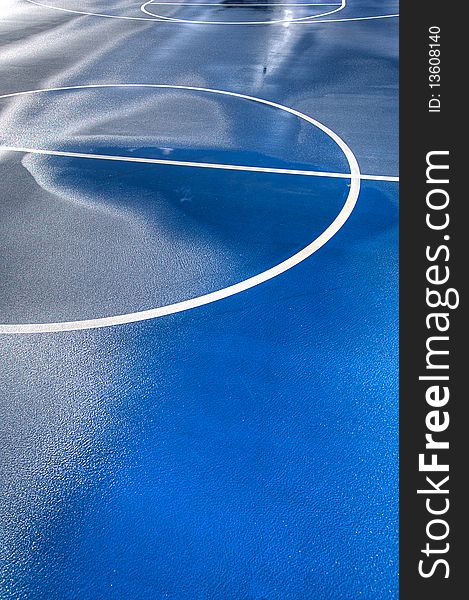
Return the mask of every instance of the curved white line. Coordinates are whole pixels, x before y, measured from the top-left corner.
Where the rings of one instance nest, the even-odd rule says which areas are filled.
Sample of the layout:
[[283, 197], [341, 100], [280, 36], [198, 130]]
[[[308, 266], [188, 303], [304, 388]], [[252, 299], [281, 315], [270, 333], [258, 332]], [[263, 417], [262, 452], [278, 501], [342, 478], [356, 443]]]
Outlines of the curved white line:
[[350, 148], [336, 133], [318, 121], [298, 111], [275, 102], [239, 93], [223, 90], [191, 86], [155, 84], [89, 84], [87, 85], [58, 87], [12, 93], [0, 96], [1, 99], [47, 92], [83, 89], [95, 89], [117, 87], [129, 88], [134, 87], [176, 89], [218, 94], [242, 99], [273, 107], [293, 115], [309, 123], [322, 131], [332, 139], [344, 153], [350, 168], [350, 186], [347, 198], [341, 210], [334, 220], [319, 236], [303, 249], [279, 264], [243, 281], [219, 290], [195, 298], [148, 310], [93, 319], [48, 323], [10, 324], [0, 324], [0, 333], [7, 334], [44, 333], [70, 331], [106, 327], [151, 319], [187, 310], [220, 300], [247, 290], [280, 275], [308, 258], [330, 240], [342, 227], [348, 219], [356, 204], [360, 190], [360, 169], [355, 156]]
[[[107, 18], [111, 18], [123, 20], [128, 20], [152, 22], [165, 23], [178, 23], [161, 18], [137, 17], [122, 16], [88, 12], [84, 11], [80, 11], [58, 7], [47, 5], [42, 3], [37, 0], [23, 0], [25, 1], [43, 8], [81, 15]], [[349, 18], [333, 19], [322, 19], [318, 21], [307, 21], [295, 22], [293, 23], [299, 25], [304, 24], [314, 24], [339, 22], [358, 21], [391, 18], [395, 18], [400, 17], [398, 13], [394, 14], [380, 15]], [[269, 20], [268, 24], [273, 24]], [[244, 23], [242, 24], [249, 25], [249, 23]]]
[[150, 4], [157, 5], [163, 5], [186, 6], [194, 7], [199, 6], [223, 6], [225, 9], [233, 6], [240, 7], [258, 7], [287, 6], [299, 7], [306, 6], [340, 6], [339, 2], [331, 3], [303, 3], [299, 2], [293, 3], [273, 2], [253, 3], [251, 2], [247, 3], [237, 3], [231, 2], [226, 5], [222, 5], [218, 2], [205, 3], [197, 2], [156, 2], [155, 0], [151, 0]]
[[165, 21], [170, 21], [180, 23], [227, 25], [265, 25], [274, 24], [295, 23], [308, 21], [333, 14], [343, 10], [346, 6], [347, 0], [342, 0], [339, 6], [332, 10], [315, 15], [292, 19], [271, 20], [265, 21], [216, 21], [194, 20], [181, 19], [163, 16], [147, 11], [146, 8], [148, 5], [152, 4], [152, 0], [147, 0], [140, 8], [141, 12]]
[[[323, 23], [344, 22], [361, 21], [382, 19], [393, 18], [397, 18], [400, 16], [399, 13], [394, 14], [380, 15], [371, 16], [357, 17], [353, 17], [334, 19], [321, 19], [323, 20], [313, 22], [312, 24], [317, 23]], [[307, 22], [302, 23], [297, 24], [307, 24]]]

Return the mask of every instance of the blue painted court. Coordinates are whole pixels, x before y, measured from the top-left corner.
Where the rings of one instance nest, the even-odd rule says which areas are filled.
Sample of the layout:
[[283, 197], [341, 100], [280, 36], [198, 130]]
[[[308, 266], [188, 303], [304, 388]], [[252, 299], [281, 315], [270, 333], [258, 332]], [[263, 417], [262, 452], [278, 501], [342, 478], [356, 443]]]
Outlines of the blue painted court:
[[398, 7], [396, 1], [352, 0], [332, 2], [80, 0], [4, 0], [0, 9], [0, 334], [3, 560], [0, 599], [31, 600], [377, 600], [398, 598], [398, 311]]

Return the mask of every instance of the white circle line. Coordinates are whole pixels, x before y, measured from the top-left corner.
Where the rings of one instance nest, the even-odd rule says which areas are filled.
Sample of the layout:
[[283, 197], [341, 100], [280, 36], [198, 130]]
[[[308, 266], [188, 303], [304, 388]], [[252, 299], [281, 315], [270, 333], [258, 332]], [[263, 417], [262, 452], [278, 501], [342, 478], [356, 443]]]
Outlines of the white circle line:
[[58, 87], [24, 91], [1, 95], [0, 99], [57, 91], [110, 88], [115, 87], [130, 88], [135, 87], [159, 89], [175, 89], [216, 94], [243, 99], [282, 110], [307, 122], [322, 131], [332, 139], [344, 153], [350, 168], [350, 185], [348, 195], [342, 208], [334, 220], [320, 235], [304, 248], [284, 261], [254, 276], [222, 289], [187, 300], [148, 310], [91, 319], [59, 322], [39, 323], [0, 324], [0, 333], [7, 334], [46, 333], [92, 329], [124, 324], [156, 318], [202, 306], [234, 295], [247, 290], [267, 281], [283, 273], [307, 259], [324, 245], [339, 231], [349, 218], [357, 202], [360, 190], [360, 169], [356, 158], [349, 146], [334, 132], [326, 126], [309, 116], [294, 109], [272, 101], [231, 91], [191, 86], [156, 84], [89, 84], [87, 85]]
[[[139, 17], [134, 17], [114, 15], [99, 13], [94, 13], [69, 9], [47, 5], [35, 0], [23, 0], [29, 3], [47, 9], [60, 11], [74, 14], [106, 18], [112, 18], [122, 20], [129, 20], [151, 22], [174, 24], [177, 24], [177, 22], [159, 18]], [[399, 17], [399, 13], [391, 14], [348, 18], [332, 19], [323, 19], [314, 21], [304, 21], [291, 23], [296, 25], [309, 24], [314, 24], [340, 22], [358, 21], [391, 18], [395, 18]], [[276, 24], [269, 21], [268, 24]], [[242, 23], [246, 25], [250, 23]], [[251, 23], [253, 26], [255, 23]]]
[[261, 7], [284, 6], [302, 7], [303, 6], [340, 6], [340, 3], [297, 3], [285, 3], [277, 2], [271, 3], [267, 2], [251, 3], [253, 2], [245, 3], [237, 3], [231, 2], [227, 5], [223, 5], [218, 2], [207, 3], [195, 2], [159, 2], [152, 0], [148, 4], [158, 5], [183, 6], [195, 7], [198, 6], [215, 6], [226, 8], [234, 6], [247, 8], [252, 7]]
[[152, 0], [147, 0], [140, 8], [141, 11], [146, 14], [162, 20], [180, 23], [186, 23], [216, 25], [265, 25], [276, 24], [295, 23], [308, 21], [333, 14], [342, 11], [346, 6], [347, 0], [341, 0], [341, 2], [335, 9], [320, 13], [316, 15], [291, 19], [282, 19], [263, 21], [210, 21], [200, 20], [180, 19], [171, 17], [167, 17], [150, 12], [145, 8], [152, 3]]

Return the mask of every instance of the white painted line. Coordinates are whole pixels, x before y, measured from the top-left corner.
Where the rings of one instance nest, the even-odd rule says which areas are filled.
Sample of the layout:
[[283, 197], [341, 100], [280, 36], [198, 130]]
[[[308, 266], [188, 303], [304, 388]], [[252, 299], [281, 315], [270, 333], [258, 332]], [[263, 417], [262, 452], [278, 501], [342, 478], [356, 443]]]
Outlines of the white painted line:
[[148, 0], [141, 6], [140, 10], [144, 13], [162, 20], [163, 21], [170, 21], [180, 23], [186, 23], [216, 25], [258, 25], [281, 24], [287, 23], [310, 22], [311, 20], [330, 15], [343, 10], [346, 6], [347, 0], [341, 0], [341, 4], [337, 5], [335, 9], [320, 13], [316, 15], [312, 15], [304, 17], [283, 19], [275, 19], [264, 21], [256, 20], [234, 21], [215, 21], [184, 19], [162, 16], [147, 10], [147, 6], [152, 4], [153, 0]]
[[[289, 169], [285, 168], [264, 167], [217, 163], [212, 163], [163, 159], [123, 156], [62, 151], [0, 145], [0, 150], [14, 152], [53, 156], [112, 161], [163, 165], [174, 166], [250, 172], [302, 176], [312, 176], [317, 177], [350, 179], [354, 176], [349, 173], [328, 172], [308, 170]], [[388, 181], [399, 181], [398, 177], [359, 174], [360, 179]]]
[[328, 242], [344, 225], [355, 207], [360, 191], [360, 170], [357, 160], [349, 146], [334, 132], [326, 126], [306, 114], [275, 102], [235, 92], [191, 86], [152, 84], [90, 84], [85, 85], [18, 92], [0, 96], [0, 99], [56, 91], [118, 87], [124, 88], [137, 87], [161, 89], [177, 89], [210, 93], [233, 97], [271, 107], [291, 114], [317, 128], [330, 137], [344, 154], [349, 166], [350, 174], [350, 184], [347, 197], [340, 211], [330, 225], [315, 239], [303, 249], [275, 266], [235, 284], [194, 298], [157, 308], [125, 314], [89, 319], [61, 322], [0, 324], [0, 333], [13, 334], [61, 332], [105, 327], [151, 319], [199, 307], [245, 291], [271, 279], [287, 271], [308, 258]]
[[399, 182], [399, 177], [397, 176], [374, 175], [365, 175], [363, 174], [360, 176], [362, 180], [382, 181], [395, 182]]
[[[351, 22], [360, 21], [375, 20], [391, 18], [397, 18], [400, 16], [398, 12], [394, 14], [380, 15], [371, 16], [355, 17], [347, 17], [335, 19], [322, 19], [318, 21], [315, 21], [310, 24], [313, 24], [343, 22]], [[297, 23], [300, 24], [309, 24], [309, 22]]]
[[145, 17], [137, 17], [117, 15], [112, 15], [104, 13], [97, 13], [85, 11], [82, 11], [64, 8], [41, 3], [37, 0], [23, 0], [29, 3], [44, 8], [79, 15], [100, 17], [118, 19], [122, 20], [143, 21], [159, 21], [158, 19]]
[[[159, 23], [178, 23], [163, 18], [139, 17], [125, 16], [74, 10], [65, 8], [47, 5], [42, 3], [37, 0], [23, 0], [29, 3], [44, 8], [73, 14], [106, 18], [135, 21], [141, 21]], [[394, 14], [390, 14], [336, 19], [324, 19], [309, 21], [292, 22], [292, 24], [302, 25], [303, 24], [314, 24], [340, 22], [359, 21], [381, 19], [400, 17], [398, 13]], [[275, 25], [279, 23], [268, 21], [263, 24]], [[240, 23], [244, 25], [257, 24], [255, 23]], [[215, 25], [219, 23], [211, 23]]]
[[271, 2], [255, 3], [250, 2], [240, 3], [229, 2], [227, 5], [220, 2], [203, 3], [199, 2], [158, 2], [151, 0], [148, 4], [159, 5], [184, 6], [196, 7], [197, 6], [218, 6], [224, 8], [228, 8], [232, 6], [248, 8], [251, 7], [292, 6], [294, 7], [311, 6], [340, 6], [340, 3], [303, 3], [299, 2], [293, 3]]

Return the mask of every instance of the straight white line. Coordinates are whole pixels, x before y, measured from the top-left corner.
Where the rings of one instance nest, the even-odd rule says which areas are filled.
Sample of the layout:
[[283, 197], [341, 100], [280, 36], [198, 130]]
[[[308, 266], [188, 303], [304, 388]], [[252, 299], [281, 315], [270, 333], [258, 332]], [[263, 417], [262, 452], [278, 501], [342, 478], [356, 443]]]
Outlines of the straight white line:
[[[397, 18], [401, 15], [398, 13], [393, 14], [379, 15], [373, 16], [353, 17], [334, 19], [322, 19], [318, 21], [311, 22], [312, 23], [318, 23], [318, 24], [322, 23], [343, 22], [347, 22], [362, 21], [382, 19], [391, 18]], [[303, 22], [298, 24], [308, 24], [309, 22], [303, 21]]]
[[399, 182], [399, 177], [397, 176], [371, 175], [360, 174], [360, 179], [365, 180], [384, 181], [395, 182]]
[[307, 176], [351, 179], [355, 177], [368, 180], [395, 181], [399, 181], [399, 177], [372, 175], [366, 175], [362, 174], [355, 176], [349, 173], [324, 172], [320, 171], [266, 167], [217, 163], [212, 163], [151, 158], [133, 157], [99, 154], [51, 150], [0, 145], [0, 150], [22, 153], [26, 153], [53, 156], [124, 162], [200, 168], [237, 171], [278, 174]]

